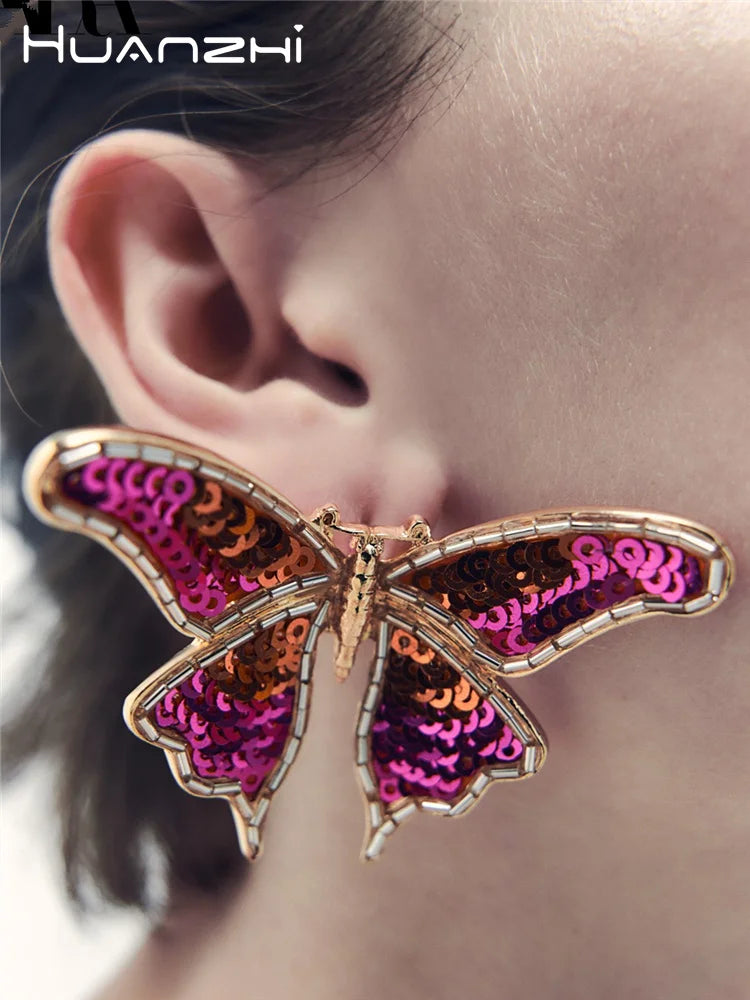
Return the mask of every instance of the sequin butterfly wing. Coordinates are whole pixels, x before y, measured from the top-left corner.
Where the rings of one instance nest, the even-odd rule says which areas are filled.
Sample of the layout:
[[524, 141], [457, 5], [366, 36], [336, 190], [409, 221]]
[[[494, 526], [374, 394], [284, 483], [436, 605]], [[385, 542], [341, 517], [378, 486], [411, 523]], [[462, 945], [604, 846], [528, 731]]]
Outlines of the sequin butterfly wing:
[[176, 780], [191, 794], [226, 798], [231, 807], [241, 848], [246, 857], [255, 858], [261, 849], [261, 833], [271, 800], [296, 757], [306, 727], [311, 688], [312, 669], [318, 635], [325, 626], [330, 605], [313, 594], [309, 599], [251, 619], [241, 631], [225, 634], [223, 643], [188, 649], [151, 676], [130, 694], [124, 705], [124, 717], [135, 734], [164, 749]]
[[471, 651], [399, 608], [383, 608], [383, 618], [376, 627], [376, 654], [356, 730], [356, 761], [367, 810], [367, 830], [362, 857], [372, 859], [382, 851], [387, 837], [407, 818], [417, 811], [457, 817], [471, 808], [491, 781], [525, 777], [540, 768], [547, 753], [543, 732], [522, 703], [497, 679], [490, 679], [473, 660]]
[[547, 751], [540, 727], [502, 679], [527, 674], [605, 630], [654, 612], [693, 614], [708, 611], [725, 597], [732, 578], [732, 557], [725, 545], [709, 530], [694, 523], [645, 512], [596, 510], [583, 512], [545, 512], [472, 528], [418, 549], [381, 567], [378, 650], [357, 730], [357, 761], [371, 826], [365, 855], [375, 856], [401, 821], [418, 809], [450, 816], [467, 811], [492, 780], [530, 775], [541, 767]]
[[137, 575], [167, 618], [180, 631], [193, 638], [193, 644], [143, 682], [125, 701], [125, 720], [136, 735], [164, 749], [176, 779], [192, 794], [226, 798], [231, 805], [244, 854], [255, 857], [260, 847], [260, 830], [270, 802], [293, 760], [305, 729], [316, 640], [327, 621], [329, 592], [339, 583], [343, 563], [339, 552], [282, 497], [217, 456], [170, 439], [119, 428], [93, 428], [56, 435], [42, 442], [30, 456], [24, 476], [26, 497], [41, 518], [57, 527], [89, 535], [109, 548]]

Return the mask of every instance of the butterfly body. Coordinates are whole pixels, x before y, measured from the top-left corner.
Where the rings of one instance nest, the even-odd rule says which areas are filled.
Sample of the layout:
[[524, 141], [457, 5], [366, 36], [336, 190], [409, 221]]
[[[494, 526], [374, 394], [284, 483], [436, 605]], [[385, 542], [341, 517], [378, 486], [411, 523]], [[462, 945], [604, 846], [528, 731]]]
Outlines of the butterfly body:
[[[644, 511], [591, 509], [544, 511], [484, 524], [433, 542], [421, 517], [395, 529], [342, 523], [336, 507], [322, 507], [308, 519], [271, 488], [215, 455], [174, 440], [121, 428], [94, 428], [57, 434], [38, 445], [26, 465], [26, 497], [39, 516], [56, 526], [89, 535], [112, 550], [139, 577], [165, 616], [193, 642], [131, 692], [123, 711], [133, 733], [164, 750], [177, 781], [193, 794], [229, 801], [243, 852], [256, 857], [269, 805], [297, 755], [308, 722], [317, 639], [328, 628], [337, 635], [336, 675], [347, 677], [363, 637], [375, 639], [375, 653], [355, 729], [355, 763], [366, 806], [365, 858], [375, 857], [401, 822], [417, 811], [454, 817], [470, 810], [493, 781], [523, 778], [538, 771], [547, 756], [545, 734], [505, 681], [544, 667], [580, 644], [616, 626], [656, 612], [683, 616], [708, 612], [726, 597], [734, 570], [730, 552], [711, 530], [690, 521]], [[345, 556], [333, 542], [336, 531], [353, 536], [353, 551]], [[408, 548], [396, 557], [383, 557], [385, 540], [402, 540]]]
[[335, 664], [336, 676], [343, 681], [350, 673], [359, 644], [370, 623], [373, 598], [376, 586], [376, 568], [382, 548], [375, 540], [363, 536], [352, 559], [343, 607], [338, 618], [337, 637], [338, 641]]
[[360, 524], [345, 524], [341, 522], [340, 512], [335, 505], [327, 505], [314, 513], [311, 519], [330, 539], [334, 529], [354, 536], [352, 543], [353, 553], [346, 562], [342, 575], [345, 586], [336, 618], [337, 647], [335, 661], [336, 677], [343, 681], [349, 676], [362, 637], [369, 632], [373, 608], [373, 601], [377, 591], [379, 564], [386, 540], [410, 542], [416, 544], [423, 544], [430, 539], [429, 528], [423, 518], [415, 515], [406, 525], [395, 527], [371, 527]]

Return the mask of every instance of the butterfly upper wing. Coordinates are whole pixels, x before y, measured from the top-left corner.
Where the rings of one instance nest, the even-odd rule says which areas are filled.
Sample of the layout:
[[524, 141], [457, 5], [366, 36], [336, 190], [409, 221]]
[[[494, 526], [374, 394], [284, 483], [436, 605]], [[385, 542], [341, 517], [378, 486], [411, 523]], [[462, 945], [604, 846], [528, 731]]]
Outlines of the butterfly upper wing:
[[689, 614], [707, 611], [726, 596], [734, 568], [729, 550], [716, 535], [701, 525], [657, 514], [632, 511], [593, 511], [579, 512], [550, 512], [486, 524], [430, 544], [384, 566], [381, 585], [391, 606], [433, 621], [475, 652], [476, 657], [495, 672], [520, 675], [545, 665], [572, 647], [616, 625], [655, 612]]
[[44, 520], [59, 528], [89, 535], [113, 550], [143, 582], [166, 617], [182, 632], [205, 639], [237, 624], [241, 618], [285, 596], [329, 584], [339, 578], [343, 561], [337, 548], [313, 528], [291, 504], [262, 483], [213, 454], [166, 438], [121, 428], [93, 428], [54, 435], [38, 445], [27, 462], [24, 487], [30, 504]]
[[128, 698], [124, 707], [125, 719], [135, 734], [164, 749], [176, 780], [188, 791], [196, 795], [224, 797], [230, 802], [242, 851], [252, 859], [259, 853], [261, 829], [272, 797], [295, 758], [306, 727], [311, 688], [311, 674], [318, 636], [326, 624], [329, 603], [318, 594], [314, 598], [288, 605], [274, 612], [258, 613], [241, 629], [223, 633], [220, 643], [194, 644], [141, 684]]
[[363, 857], [374, 858], [401, 822], [417, 810], [451, 816], [462, 815], [472, 806], [491, 781], [525, 777], [540, 768], [547, 753], [544, 736], [526, 708], [501, 682], [490, 681], [462, 650], [415, 621], [402, 621], [389, 612], [376, 631], [377, 650], [356, 733], [357, 764], [361, 786], [367, 802], [368, 828]]
[[311, 672], [317, 636], [328, 620], [328, 595], [340, 579], [343, 563], [339, 550], [313, 528], [288, 501], [217, 456], [171, 439], [118, 428], [92, 428], [55, 435], [39, 444], [26, 463], [25, 484], [26, 497], [42, 518], [55, 526], [89, 535], [115, 552], [142, 581], [174, 627], [195, 638], [191, 645], [132, 691], [124, 706], [125, 719], [135, 734], [165, 750], [175, 777], [192, 794], [226, 797], [231, 805], [242, 849], [251, 858], [259, 851], [260, 831], [271, 798], [293, 761], [306, 724]]

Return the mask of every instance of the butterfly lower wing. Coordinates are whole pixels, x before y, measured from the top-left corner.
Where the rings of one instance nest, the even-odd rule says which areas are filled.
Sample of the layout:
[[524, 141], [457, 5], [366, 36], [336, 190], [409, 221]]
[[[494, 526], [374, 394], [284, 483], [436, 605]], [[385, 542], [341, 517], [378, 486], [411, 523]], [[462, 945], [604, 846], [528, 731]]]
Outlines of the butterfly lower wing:
[[336, 547], [312, 527], [288, 501], [248, 474], [211, 453], [169, 438], [120, 428], [95, 427], [51, 436], [37, 446], [27, 462], [24, 477], [26, 497], [40, 517], [56, 527], [89, 535], [112, 550], [139, 577], [170, 622], [186, 634], [208, 639], [289, 592], [301, 592], [338, 579], [343, 561]]
[[729, 550], [715, 534], [703, 526], [662, 515], [633, 511], [593, 511], [584, 512], [552, 511], [484, 525], [414, 550], [384, 567], [381, 585], [396, 603], [450, 631], [486, 665], [501, 674], [521, 675], [545, 665], [576, 645], [616, 625], [655, 612], [691, 614], [709, 611], [726, 596], [734, 566]]
[[123, 708], [126, 721], [135, 734], [165, 751], [176, 780], [193, 795], [227, 798], [231, 806], [241, 848], [246, 857], [253, 858], [261, 851], [261, 830], [272, 798], [295, 758], [306, 727], [311, 688], [311, 677], [318, 635], [325, 626], [330, 605], [320, 593], [306, 601], [293, 603], [282, 610], [259, 617], [222, 637], [222, 645], [195, 643], [132, 691]]
[[471, 808], [492, 781], [524, 777], [541, 768], [547, 751], [544, 736], [523, 705], [499, 682], [490, 680], [480, 667], [413, 621], [408, 623], [389, 614], [376, 627], [377, 650], [356, 730], [356, 759], [361, 786], [366, 799], [368, 828], [363, 854], [367, 860], [379, 855], [387, 839], [407, 817], [419, 810], [447, 816], [459, 816]]

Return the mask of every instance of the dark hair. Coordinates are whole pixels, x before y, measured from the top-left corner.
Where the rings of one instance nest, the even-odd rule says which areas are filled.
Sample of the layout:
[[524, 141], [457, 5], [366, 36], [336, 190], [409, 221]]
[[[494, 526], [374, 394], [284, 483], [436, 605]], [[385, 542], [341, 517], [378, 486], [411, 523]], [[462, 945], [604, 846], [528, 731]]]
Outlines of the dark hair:
[[[78, 905], [87, 905], [89, 885], [110, 902], [147, 907], [150, 899], [149, 844], [159, 847], [170, 891], [220, 890], [245, 863], [238, 850], [230, 811], [187, 796], [175, 783], [163, 759], [128, 732], [120, 717], [124, 695], [186, 643], [165, 623], [137, 581], [111, 555], [89, 540], [44, 527], [27, 511], [18, 493], [22, 463], [34, 444], [47, 433], [72, 426], [117, 421], [99, 382], [66, 328], [48, 278], [44, 236], [46, 208], [55, 173], [70, 155], [93, 137], [127, 125], [174, 130], [251, 161], [272, 186], [294, 181], [314, 165], [385, 154], [415, 117], [427, 83], [432, 94], [452, 68], [461, 45], [449, 32], [457, 16], [453, 4], [397, 3], [175, 2], [131, 3], [145, 44], [165, 35], [255, 35], [260, 45], [280, 44], [295, 23], [304, 23], [303, 62], [288, 65], [279, 59], [237, 66], [196, 65], [172, 55], [162, 64], [126, 60], [117, 65], [58, 63], [54, 54], [34, 54], [37, 66], [23, 66], [18, 34], [3, 52], [3, 317], [5, 478], [19, 498], [13, 521], [36, 555], [34, 572], [59, 609], [57, 625], [24, 678], [22, 703], [4, 729], [5, 777], [40, 755], [53, 763], [68, 891]], [[72, 3], [62, 19], [75, 29], [80, 6]], [[22, 612], [29, 632], [35, 628], [33, 605]], [[85, 55], [86, 36], [78, 34], [78, 51]], [[101, 40], [92, 38], [92, 54], [102, 52]]]

